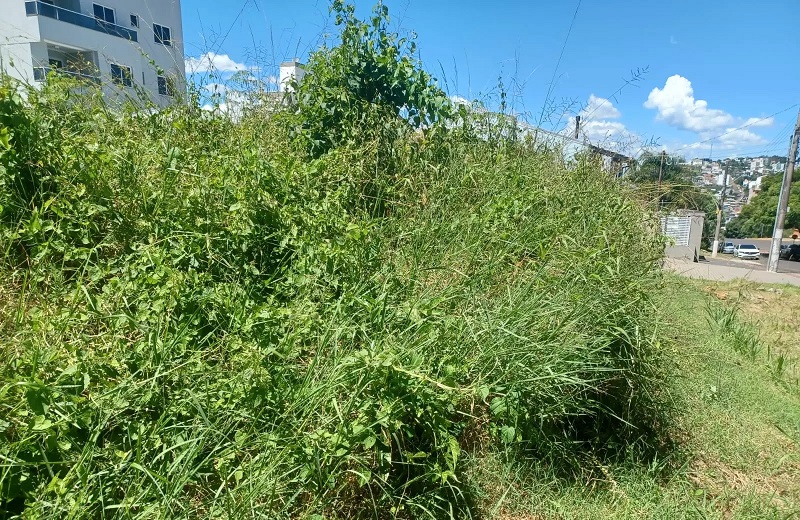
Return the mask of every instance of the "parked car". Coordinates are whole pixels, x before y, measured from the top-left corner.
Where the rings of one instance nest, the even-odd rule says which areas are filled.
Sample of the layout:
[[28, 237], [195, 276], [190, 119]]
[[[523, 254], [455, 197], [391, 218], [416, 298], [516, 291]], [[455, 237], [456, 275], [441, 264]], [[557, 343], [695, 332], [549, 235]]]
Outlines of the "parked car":
[[782, 245], [781, 250], [779, 256], [780, 259], [793, 260], [800, 260], [800, 244], [791, 244], [787, 245]]
[[722, 253], [725, 254], [733, 254], [734, 252], [735, 245], [731, 242], [725, 242], [723, 246], [722, 247]]
[[734, 257], [745, 259], [760, 259], [760, 251], [756, 245], [750, 244], [739, 244], [734, 247]]

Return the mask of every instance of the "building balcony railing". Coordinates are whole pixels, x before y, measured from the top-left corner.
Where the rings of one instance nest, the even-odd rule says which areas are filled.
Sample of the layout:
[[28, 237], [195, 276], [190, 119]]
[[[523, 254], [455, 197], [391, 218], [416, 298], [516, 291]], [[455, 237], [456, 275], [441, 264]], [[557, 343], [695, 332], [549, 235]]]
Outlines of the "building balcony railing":
[[52, 72], [57, 74], [88, 81], [98, 84], [100, 84], [101, 81], [99, 77], [94, 75], [68, 70], [62, 68], [46, 67], [34, 67], [33, 71], [34, 73], [34, 80], [41, 82], [46, 80], [48, 75]]
[[137, 32], [118, 25], [103, 21], [91, 16], [59, 7], [40, 1], [25, 1], [26, 14], [29, 16], [43, 16], [104, 33], [137, 42], [138, 38]]

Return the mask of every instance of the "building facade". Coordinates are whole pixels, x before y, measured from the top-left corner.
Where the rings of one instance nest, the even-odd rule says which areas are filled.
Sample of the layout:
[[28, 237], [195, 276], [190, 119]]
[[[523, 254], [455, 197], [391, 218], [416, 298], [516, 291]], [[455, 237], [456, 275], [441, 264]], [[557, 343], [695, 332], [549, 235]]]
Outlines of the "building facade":
[[41, 84], [53, 71], [103, 85], [104, 93], [110, 97], [128, 97], [139, 100], [143, 94], [162, 107], [171, 103], [176, 92], [184, 92], [186, 82], [184, 60], [182, 22], [180, 0], [2, 0], [3, 10], [0, 20], [0, 67], [6, 74], [30, 85]]

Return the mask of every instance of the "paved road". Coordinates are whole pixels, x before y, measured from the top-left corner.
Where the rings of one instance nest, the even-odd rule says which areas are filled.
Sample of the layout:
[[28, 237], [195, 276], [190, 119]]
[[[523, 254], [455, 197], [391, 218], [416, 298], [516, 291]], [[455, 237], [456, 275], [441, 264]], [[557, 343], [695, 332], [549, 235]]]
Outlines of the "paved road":
[[[747, 268], [757, 270], [766, 270], [769, 250], [771, 243], [771, 239], [726, 239], [725, 242], [732, 242], [735, 244], [753, 244], [757, 246], [762, 253], [760, 260], [744, 260], [732, 257], [734, 255], [719, 253], [716, 259], [711, 258], [710, 254], [706, 254], [705, 258], [713, 264]], [[778, 272], [785, 273], [800, 273], [800, 262], [796, 261], [780, 260], [778, 268]], [[790, 244], [794, 241], [790, 239], [784, 239], [782, 244]], [[800, 239], [796, 242], [800, 243]]]
[[758, 266], [758, 262], [741, 263], [737, 266], [723, 265], [723, 263], [699, 262], [692, 262], [684, 260], [666, 259], [663, 267], [685, 277], [721, 281], [741, 279], [762, 283], [800, 285], [800, 274], [794, 273], [772, 273], [759, 268], [753, 269]]

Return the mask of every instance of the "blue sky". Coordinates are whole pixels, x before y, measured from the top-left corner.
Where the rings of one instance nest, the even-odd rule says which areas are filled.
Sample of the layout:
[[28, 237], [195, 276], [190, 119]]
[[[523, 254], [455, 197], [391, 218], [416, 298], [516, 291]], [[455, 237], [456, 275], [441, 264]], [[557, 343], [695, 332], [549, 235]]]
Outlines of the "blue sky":
[[[656, 147], [686, 155], [720, 158], [736, 155], [787, 154], [789, 134], [800, 104], [800, 7], [797, 0], [672, 0], [661, 2], [643, 0], [498, 0], [494, 2], [466, 0], [386, 0], [395, 30], [415, 32], [422, 63], [453, 96], [495, 104], [499, 77], [510, 91], [514, 110], [547, 129], [564, 130], [577, 113], [584, 118], [583, 134], [592, 142], [638, 150], [642, 143], [656, 142]], [[277, 74], [277, 64], [294, 55], [304, 60], [328, 36], [336, 36], [325, 0], [183, 0], [185, 50], [190, 68], [202, 70], [212, 64], [223, 78], [237, 69], [257, 67], [263, 77]], [[355, 0], [358, 12], [367, 17], [374, 2]], [[636, 82], [628, 83], [636, 69], [645, 71]], [[553, 103], [542, 118], [542, 109], [548, 96]]]

